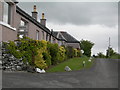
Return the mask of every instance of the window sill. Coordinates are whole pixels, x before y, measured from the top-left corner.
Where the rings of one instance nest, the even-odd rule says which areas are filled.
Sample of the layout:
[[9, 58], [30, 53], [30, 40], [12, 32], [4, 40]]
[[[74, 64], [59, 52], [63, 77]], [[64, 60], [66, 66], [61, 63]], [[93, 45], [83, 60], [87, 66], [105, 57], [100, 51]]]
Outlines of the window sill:
[[1, 21], [0, 20], [0, 25], [2, 25], [11, 29], [12, 30], [16, 31], [16, 28], [11, 27], [10, 25]]

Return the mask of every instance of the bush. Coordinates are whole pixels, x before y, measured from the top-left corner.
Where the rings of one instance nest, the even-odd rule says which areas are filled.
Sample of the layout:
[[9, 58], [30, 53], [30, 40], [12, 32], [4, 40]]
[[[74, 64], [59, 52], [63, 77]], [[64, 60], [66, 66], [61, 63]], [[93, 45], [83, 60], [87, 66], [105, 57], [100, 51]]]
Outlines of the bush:
[[74, 48], [70, 46], [64, 47], [66, 46], [60, 46], [59, 48], [58, 44], [53, 44], [44, 40], [40, 41], [38, 40], [34, 40], [27, 37], [25, 37], [22, 39], [16, 40], [16, 42], [12, 41], [10, 41], [7, 43], [3, 42], [6, 53], [13, 55], [13, 56], [19, 60], [20, 59], [22, 59], [25, 64], [27, 64], [28, 62], [29, 65], [34, 67], [34, 66], [39, 68], [44, 69], [50, 66], [50, 65], [54, 65], [58, 64], [58, 63], [63, 61], [68, 58], [72, 58], [74, 57], [81, 56], [81, 54], [80, 50], [74, 49], [72, 49]]
[[16, 42], [10, 41], [7, 43], [4, 42], [5, 47], [6, 49], [6, 53], [13, 55], [14, 57], [19, 59], [23, 56], [18, 49], [15, 43]]
[[66, 54], [67, 58], [73, 58], [74, 56], [74, 51], [73, 47], [69, 46], [67, 46], [66, 49]]
[[49, 53], [47, 52], [43, 52], [42, 55], [43, 55], [43, 59], [44, 59], [48, 67], [51, 65], [51, 57]]
[[53, 65], [57, 64], [59, 59], [59, 54], [58, 56], [59, 49], [58, 44], [54, 44], [48, 43], [48, 47], [47, 45], [48, 49], [48, 50], [51, 56], [51, 64]]
[[47, 65], [43, 59], [42, 50], [40, 50], [39, 48], [38, 53], [35, 57], [35, 66], [41, 69], [43, 69], [47, 68]]
[[77, 57], [81, 57], [82, 55], [82, 54], [81, 50], [77, 50]]
[[60, 46], [59, 49], [59, 62], [61, 62], [65, 60], [65, 53], [66, 51], [64, 47]]
[[41, 44], [41, 48], [39, 48], [43, 51], [41, 52], [43, 56], [43, 59], [46, 63], [48, 67], [51, 65], [51, 58], [50, 54], [47, 49], [49, 48], [47, 48], [48, 44], [47, 46], [48, 42], [44, 40], [40, 41]]
[[77, 57], [77, 54], [78, 50], [76, 49], [74, 49], [74, 57]]

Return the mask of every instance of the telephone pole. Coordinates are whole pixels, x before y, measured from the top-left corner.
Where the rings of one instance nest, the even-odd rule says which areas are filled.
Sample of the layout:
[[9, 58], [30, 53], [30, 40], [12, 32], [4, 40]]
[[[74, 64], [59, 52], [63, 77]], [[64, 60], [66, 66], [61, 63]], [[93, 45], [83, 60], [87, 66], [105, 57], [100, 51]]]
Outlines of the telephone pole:
[[110, 36], [109, 39], [109, 49], [111, 45], [110, 44]]
[[110, 38], [109, 36], [109, 41], [108, 52], [108, 57], [110, 57], [110, 45], [111, 47], [110, 42]]

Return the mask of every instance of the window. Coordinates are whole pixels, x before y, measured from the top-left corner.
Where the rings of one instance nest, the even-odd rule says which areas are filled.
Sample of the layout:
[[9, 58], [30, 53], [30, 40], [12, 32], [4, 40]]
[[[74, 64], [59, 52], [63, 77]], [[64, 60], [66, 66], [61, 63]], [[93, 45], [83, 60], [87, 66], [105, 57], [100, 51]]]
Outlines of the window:
[[20, 22], [20, 26], [25, 26], [25, 21], [21, 20]]
[[50, 37], [48, 33], [47, 40], [48, 42]]
[[6, 24], [11, 24], [12, 16], [12, 6], [8, 3], [4, 2], [4, 5], [3, 10], [4, 8], [3, 13], [3, 22], [8, 23]]
[[39, 32], [40, 31], [36, 30], [36, 40], [39, 40]]
[[47, 35], [46, 33], [46, 41], [48, 41], [49, 37], [48, 33]]
[[3, 15], [3, 22], [8, 23], [8, 5], [5, 1], [4, 4], [4, 6], [3, 10], [4, 8], [3, 12], [4, 10]]
[[44, 31], [42, 31], [42, 38], [44, 41]]
[[22, 38], [24, 36], [28, 36], [28, 22], [23, 19], [21, 19], [18, 31], [19, 38]]

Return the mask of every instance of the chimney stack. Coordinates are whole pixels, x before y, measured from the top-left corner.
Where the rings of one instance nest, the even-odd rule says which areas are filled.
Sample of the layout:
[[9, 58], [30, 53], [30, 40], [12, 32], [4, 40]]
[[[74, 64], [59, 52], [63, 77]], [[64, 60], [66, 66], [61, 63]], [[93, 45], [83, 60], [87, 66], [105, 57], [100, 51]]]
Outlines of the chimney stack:
[[42, 19], [40, 19], [40, 23], [44, 26], [46, 26], [46, 19], [44, 17], [44, 13], [42, 13]]
[[32, 15], [33, 18], [37, 20], [37, 15], [38, 13], [36, 9], [36, 5], [34, 5]]

